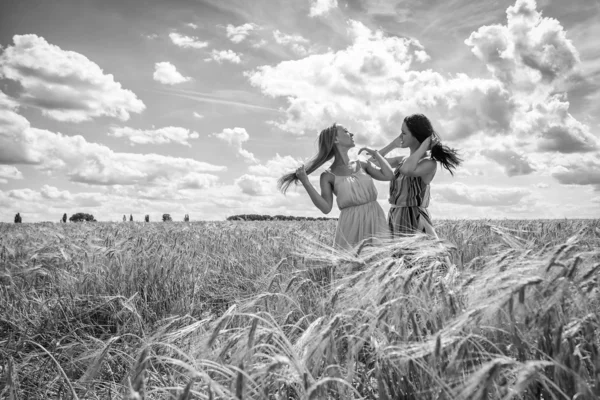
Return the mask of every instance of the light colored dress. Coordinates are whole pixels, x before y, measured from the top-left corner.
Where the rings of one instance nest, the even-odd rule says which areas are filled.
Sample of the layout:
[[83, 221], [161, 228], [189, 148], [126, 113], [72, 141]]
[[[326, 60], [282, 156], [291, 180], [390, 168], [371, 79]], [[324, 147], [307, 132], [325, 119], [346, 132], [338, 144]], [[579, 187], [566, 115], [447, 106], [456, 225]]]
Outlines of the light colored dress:
[[350, 249], [366, 239], [365, 244], [372, 244], [375, 238], [389, 237], [389, 230], [386, 223], [385, 214], [377, 199], [378, 193], [372, 177], [367, 173], [359, 162], [354, 161], [354, 172], [347, 176], [336, 176], [330, 169], [326, 171], [335, 176], [333, 189], [340, 212], [337, 225], [334, 246], [340, 249]]
[[433, 227], [429, 213], [427, 209], [430, 199], [430, 185], [425, 183], [420, 177], [414, 177], [406, 176], [400, 173], [400, 169], [404, 161], [394, 170], [394, 178], [390, 183], [390, 193], [389, 202], [391, 206], [388, 219], [389, 228], [393, 237], [409, 234], [420, 233], [425, 233], [431, 236], [438, 237]]

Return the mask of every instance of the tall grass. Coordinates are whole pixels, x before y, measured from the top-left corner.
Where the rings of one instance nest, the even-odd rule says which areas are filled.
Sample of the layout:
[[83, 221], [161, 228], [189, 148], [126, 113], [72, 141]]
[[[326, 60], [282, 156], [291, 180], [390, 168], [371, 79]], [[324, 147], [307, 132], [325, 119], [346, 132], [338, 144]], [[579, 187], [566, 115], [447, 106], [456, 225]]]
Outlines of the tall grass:
[[440, 221], [436, 227], [442, 240], [412, 237], [343, 254], [328, 248], [336, 224], [332, 222], [176, 223], [128, 223], [0, 225], [0, 398], [179, 399], [384, 399], [593, 398], [600, 395], [600, 312], [600, 220], [564, 221]]

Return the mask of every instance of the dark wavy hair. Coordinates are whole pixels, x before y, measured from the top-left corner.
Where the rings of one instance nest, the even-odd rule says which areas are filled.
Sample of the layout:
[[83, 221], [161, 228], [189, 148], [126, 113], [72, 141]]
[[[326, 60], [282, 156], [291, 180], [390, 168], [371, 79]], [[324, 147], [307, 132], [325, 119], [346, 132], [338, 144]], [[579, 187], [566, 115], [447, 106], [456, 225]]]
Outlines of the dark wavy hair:
[[[335, 154], [334, 149], [335, 140], [337, 132], [337, 126], [335, 122], [333, 125], [321, 131], [318, 138], [318, 151], [316, 155], [306, 163], [305, 168], [307, 175], [311, 174], [325, 163], [333, 158]], [[291, 184], [298, 184], [299, 180], [294, 171], [286, 174], [279, 179], [277, 183], [280, 191], [285, 194]]]
[[424, 114], [413, 114], [404, 118], [404, 122], [414, 137], [421, 143], [430, 136], [432, 136], [431, 158], [439, 163], [453, 175], [453, 171], [464, 161], [458, 156], [458, 151], [447, 146], [443, 145], [439, 136], [434, 130], [430, 121]]

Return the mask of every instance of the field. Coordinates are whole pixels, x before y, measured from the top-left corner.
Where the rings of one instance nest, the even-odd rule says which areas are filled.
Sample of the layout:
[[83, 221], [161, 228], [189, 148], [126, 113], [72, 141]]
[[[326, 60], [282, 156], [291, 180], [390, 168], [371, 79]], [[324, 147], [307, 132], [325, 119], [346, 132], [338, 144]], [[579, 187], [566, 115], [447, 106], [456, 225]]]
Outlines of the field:
[[416, 236], [374, 247], [364, 247], [346, 255], [328, 249], [336, 222], [269, 222], [0, 224], [0, 399], [524, 399], [588, 399], [600, 397], [600, 220], [562, 220], [558, 221], [437, 221], [440, 241]]

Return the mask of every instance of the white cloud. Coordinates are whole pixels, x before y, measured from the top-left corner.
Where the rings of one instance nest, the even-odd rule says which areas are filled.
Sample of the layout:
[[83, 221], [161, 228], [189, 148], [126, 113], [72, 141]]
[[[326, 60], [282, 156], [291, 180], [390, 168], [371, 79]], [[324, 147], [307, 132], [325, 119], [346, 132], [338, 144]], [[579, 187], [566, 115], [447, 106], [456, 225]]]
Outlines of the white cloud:
[[395, 114], [440, 108], [435, 116], [452, 117], [464, 110], [464, 116], [470, 116], [458, 123], [459, 118], [454, 117], [450, 124], [444, 121], [444, 126], [448, 126], [460, 136], [465, 129], [468, 135], [475, 129], [499, 130], [505, 127], [511, 104], [507, 93], [499, 82], [492, 80], [472, 80], [462, 74], [450, 80], [430, 70], [416, 71], [409, 69], [417, 57], [415, 52], [424, 50], [418, 41], [411, 39], [385, 36], [381, 31], [373, 32], [359, 22], [353, 21], [349, 24], [349, 33], [355, 42], [345, 50], [312, 55], [299, 60], [285, 61], [273, 66], [266, 65], [246, 73], [252, 85], [259, 87], [267, 96], [287, 98], [289, 105], [285, 121], [272, 121], [276, 126], [291, 133], [300, 134], [322, 130], [325, 121], [352, 122], [352, 128], [370, 143], [382, 142], [386, 135], [396, 134], [399, 129], [398, 121], [392, 121]]
[[210, 174], [195, 173], [191, 173], [186, 175], [180, 179], [176, 183], [177, 187], [181, 189], [202, 189], [214, 186], [218, 181], [218, 177], [214, 175]]
[[15, 35], [13, 39], [14, 45], [7, 47], [0, 55], [0, 78], [10, 79], [20, 83], [22, 91], [20, 98], [22, 103], [38, 107], [45, 116], [61, 121], [79, 122], [102, 116], [115, 117], [122, 120], [128, 120], [131, 112], [140, 113], [145, 109], [145, 105], [133, 92], [122, 88], [120, 83], [115, 82], [113, 75], [104, 73], [102, 69], [83, 55], [76, 52], [63, 50], [59, 47], [48, 43], [45, 39], [34, 34], [27, 35]]
[[190, 77], [186, 77], [179, 73], [174, 65], [169, 62], [159, 62], [155, 64], [155, 70], [153, 75], [153, 79], [161, 83], [166, 84], [172, 85], [190, 81], [191, 79]]
[[241, 189], [242, 193], [252, 196], [259, 196], [269, 194], [273, 191], [271, 189], [275, 187], [275, 182], [273, 179], [246, 174], [235, 180], [235, 184]]
[[9, 179], [12, 180], [18, 180], [23, 179], [23, 176], [20, 170], [18, 170], [15, 166], [9, 165], [0, 165], [0, 183], [7, 183]]
[[196, 112], [193, 112], [193, 116], [196, 118], [201, 119], [205, 118], [203, 117], [205, 116]]
[[221, 132], [212, 134], [212, 136], [224, 141], [236, 150], [238, 156], [240, 156], [248, 162], [254, 163], [258, 162], [254, 155], [246, 150], [242, 148], [243, 143], [249, 141], [249, 135], [245, 129], [238, 127], [232, 128], [234, 129], [226, 128]]
[[260, 27], [256, 24], [252, 23], [246, 23], [239, 26], [235, 26], [229, 23], [226, 27], [226, 32], [227, 36], [232, 42], [236, 43], [240, 43], [246, 39], [250, 35], [251, 31], [258, 29]]
[[558, 162], [556, 166], [551, 169], [551, 175], [562, 184], [569, 185], [593, 185], [597, 191], [600, 191], [600, 153], [585, 157], [578, 157], [577, 159], [564, 162]]
[[249, 172], [255, 175], [269, 177], [278, 178], [282, 176], [286, 173], [294, 171], [297, 167], [301, 165], [302, 161], [293, 157], [288, 155], [283, 157], [276, 153], [275, 157], [269, 160], [264, 164], [253, 165], [248, 168]]
[[51, 172], [63, 172], [70, 181], [99, 185], [117, 185], [156, 184], [181, 180], [200, 173], [223, 171], [227, 168], [191, 159], [166, 156], [155, 154], [144, 154], [116, 152], [101, 144], [88, 142], [80, 135], [70, 136], [32, 127], [26, 119], [11, 109], [0, 109], [0, 164], [33, 164], [39, 169]]
[[579, 54], [559, 22], [555, 19], [543, 17], [536, 9], [535, 0], [517, 0], [515, 4], [507, 9], [507, 25], [482, 26], [464, 42], [471, 47], [473, 53], [484, 62], [493, 75], [506, 87], [521, 104], [514, 116], [515, 133], [525, 135], [538, 131], [537, 151], [569, 153], [592, 151], [600, 148], [600, 144], [586, 125], [578, 121], [568, 112], [569, 104], [562, 95], [565, 85], [577, 72], [577, 67], [580, 63]]
[[503, 82], [520, 90], [528, 92], [534, 92], [544, 88], [539, 85], [552, 85], [567, 76], [579, 62], [579, 56], [577, 51], [570, 40], [566, 38], [566, 33], [560, 23], [555, 19], [544, 17], [536, 9], [536, 0], [517, 0], [515, 4], [507, 9], [507, 25], [499, 25], [483, 26], [477, 31], [472, 33], [465, 43], [471, 47], [474, 54], [483, 61], [494, 75]]
[[464, 205], [469, 205], [478, 207], [493, 206], [513, 206], [519, 204], [523, 198], [531, 193], [529, 190], [522, 188], [500, 188], [493, 186], [470, 186], [460, 183], [446, 184], [436, 185], [434, 189], [436, 194], [441, 195], [446, 202]]
[[167, 127], [151, 130], [134, 129], [129, 127], [113, 127], [109, 132], [109, 136], [121, 137], [125, 137], [129, 139], [131, 143], [140, 144], [155, 144], [178, 143], [190, 147], [189, 139], [197, 139], [200, 135], [196, 132], [180, 127], [169, 126]]
[[309, 53], [304, 45], [309, 43], [309, 40], [300, 35], [293, 35], [285, 34], [278, 30], [273, 30], [273, 36], [275, 40], [278, 44], [290, 47], [296, 54], [303, 56]]
[[549, 185], [545, 183], [538, 183], [534, 185], [536, 187], [541, 189], [545, 189], [549, 188]]
[[252, 47], [255, 48], [259, 48], [264, 47], [268, 42], [264, 39], [259, 40], [261, 41], [257, 41], [253, 43], [252, 42]]
[[[346, 49], [311, 55], [298, 60], [288, 60], [275, 65], [264, 65], [245, 73], [252, 85], [259, 88], [265, 95], [282, 98], [288, 102], [285, 118], [269, 122], [287, 132], [300, 135], [317, 132], [334, 121], [348, 125], [357, 134], [357, 140], [373, 145], [382, 145], [399, 132], [402, 117], [415, 112], [425, 113], [444, 138], [458, 144], [479, 135], [502, 137], [518, 146], [505, 151], [519, 151], [527, 154], [552, 152], [569, 153], [591, 152], [600, 148], [600, 142], [587, 125], [574, 118], [569, 112], [569, 105], [564, 96], [564, 81], [568, 79], [578, 62], [576, 51], [565, 37], [561, 26], [554, 20], [541, 18], [532, 2], [520, 0], [509, 10], [509, 20], [506, 26], [484, 27], [472, 34], [467, 43], [493, 73], [491, 78], [473, 78], [465, 74], [445, 75], [429, 69], [414, 69], [414, 63], [426, 61], [428, 57], [422, 45], [416, 40], [385, 35], [382, 31], [372, 31], [360, 22], [350, 21], [348, 32], [353, 41]], [[506, 158], [497, 154], [490, 158], [504, 166], [505, 172], [511, 176], [522, 175], [534, 167], [526, 159], [513, 157], [509, 166]], [[509, 53], [494, 54], [497, 48], [506, 48]]]
[[503, 149], [486, 149], [481, 151], [482, 155], [494, 161], [503, 167], [506, 174], [508, 177], [523, 175], [527, 175], [536, 171], [526, 156], [509, 149], [505, 148]]
[[188, 23], [185, 25], [193, 29], [197, 29], [198, 27], [199, 26], [193, 23]]
[[337, 0], [311, 0], [311, 4], [309, 14], [310, 17], [314, 17], [319, 16], [326, 14], [331, 10], [338, 7], [338, 3]]
[[220, 65], [223, 61], [227, 61], [238, 65], [241, 61], [240, 55], [231, 50], [220, 50], [213, 49], [209, 58], [206, 58], [205, 61], [217, 61]]
[[208, 46], [208, 42], [204, 41], [200, 41], [198, 37], [192, 36], [181, 35], [181, 34], [175, 32], [171, 32], [169, 36], [172, 42], [177, 46], [183, 48], [187, 48], [200, 49], [204, 48]]
[[45, 185], [40, 189], [40, 193], [43, 198], [53, 200], [71, 200], [73, 197], [70, 192], [66, 190], [62, 191], [55, 187], [47, 185]]

